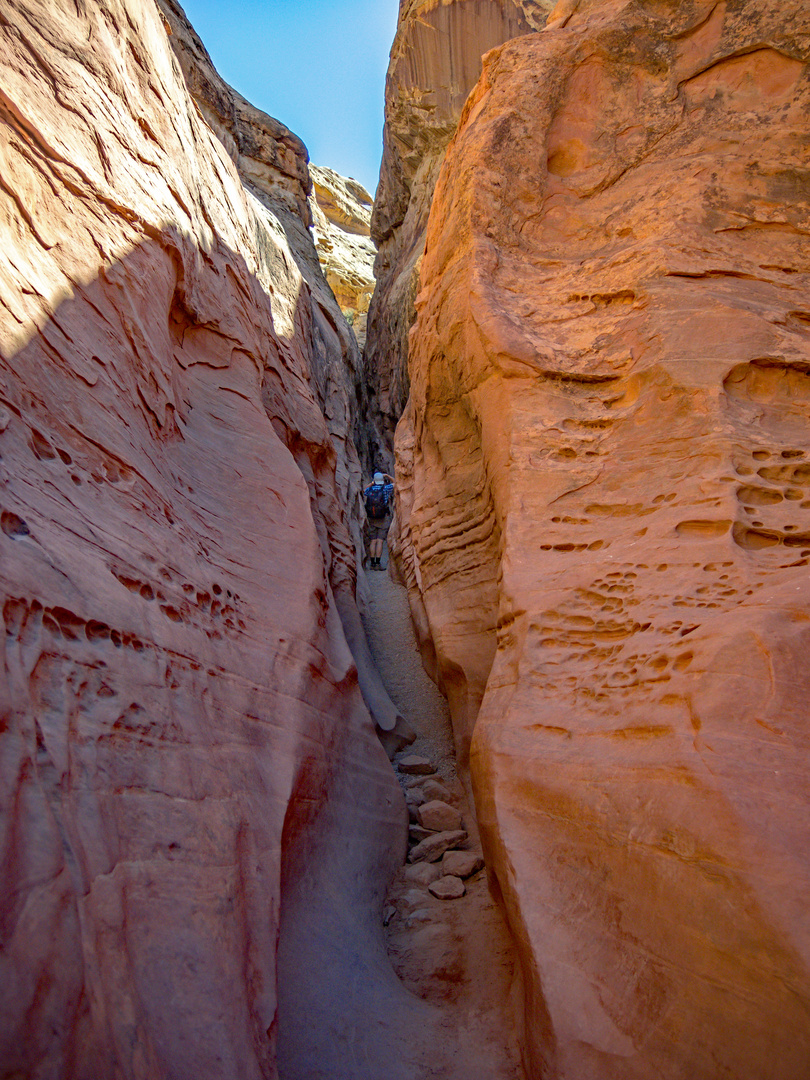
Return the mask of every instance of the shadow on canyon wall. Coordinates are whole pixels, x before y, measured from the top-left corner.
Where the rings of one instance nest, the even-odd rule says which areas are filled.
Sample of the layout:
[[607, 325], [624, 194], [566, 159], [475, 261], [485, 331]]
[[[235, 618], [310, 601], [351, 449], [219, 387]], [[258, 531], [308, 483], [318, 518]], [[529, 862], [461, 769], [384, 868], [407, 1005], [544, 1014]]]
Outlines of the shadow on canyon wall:
[[285, 1078], [341, 1075], [351, 1059], [353, 1076], [414, 1076], [411, 1057], [434, 1038], [435, 1010], [406, 992], [391, 971], [383, 941], [381, 903], [388, 878], [405, 855], [405, 807], [359, 690], [357, 645], [352, 526], [335, 491], [336, 454], [318, 404], [301, 376], [300, 340], [317, 340], [317, 315], [305, 294], [288, 310], [291, 333], [281, 334], [266, 301], [266, 290], [239, 254], [218, 243], [205, 252], [172, 227], [141, 242], [58, 305], [19, 351], [2, 357], [1, 476], [3, 621], [2, 746], [2, 1060], [9, 1075], [273, 1076], [275, 1036], [282, 1046]]

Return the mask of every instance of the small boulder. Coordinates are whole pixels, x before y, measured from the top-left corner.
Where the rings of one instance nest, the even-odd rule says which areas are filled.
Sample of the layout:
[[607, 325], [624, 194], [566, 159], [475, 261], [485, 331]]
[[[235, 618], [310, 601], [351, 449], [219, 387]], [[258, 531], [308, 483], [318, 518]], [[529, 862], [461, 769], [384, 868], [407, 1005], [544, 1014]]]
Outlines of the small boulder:
[[443, 855], [441, 866], [443, 873], [465, 879], [484, 867], [484, 859], [475, 852], [467, 851], [448, 851]]
[[418, 824], [414, 824], [409, 827], [409, 836], [411, 840], [416, 843], [420, 843], [434, 833]]
[[424, 796], [424, 801], [435, 800], [452, 803], [454, 800], [454, 795], [442, 782], [435, 778], [431, 777], [424, 781], [422, 785], [421, 790]]
[[438, 879], [444, 873], [440, 863], [420, 862], [405, 867], [404, 875], [407, 882], [425, 887]]
[[417, 809], [417, 819], [423, 827], [437, 832], [457, 830], [461, 828], [462, 820], [460, 812], [449, 804], [438, 800], [434, 800], [420, 805]]
[[450, 875], [446, 875], [439, 878], [434, 882], [429, 885], [429, 891], [436, 897], [443, 900], [459, 898], [465, 894], [466, 890], [465, 886], [462, 880], [458, 877]]
[[461, 830], [433, 833], [414, 847], [408, 854], [408, 861], [414, 863], [423, 861], [434, 862], [441, 858], [445, 851], [456, 847], [467, 838], [467, 833]]
[[434, 767], [428, 759], [414, 754], [404, 755], [397, 763], [400, 772], [410, 775], [429, 775], [435, 772]]

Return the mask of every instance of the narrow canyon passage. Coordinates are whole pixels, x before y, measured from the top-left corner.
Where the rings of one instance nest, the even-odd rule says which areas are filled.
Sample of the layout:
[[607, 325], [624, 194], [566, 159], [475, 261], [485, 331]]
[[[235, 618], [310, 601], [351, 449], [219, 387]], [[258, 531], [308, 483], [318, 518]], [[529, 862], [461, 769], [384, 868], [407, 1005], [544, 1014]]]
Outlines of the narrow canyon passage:
[[[447, 701], [423, 668], [412, 625], [406, 590], [385, 572], [368, 574], [370, 600], [364, 620], [372, 653], [392, 699], [416, 732], [416, 741], [395, 757], [394, 766], [408, 803], [412, 825], [409, 846], [412, 851], [424, 833], [417, 821], [418, 806], [445, 800], [460, 812], [468, 838], [458, 845], [481, 866], [464, 880], [465, 895], [454, 899], [441, 899], [430, 892], [430, 881], [444, 872], [454, 874], [459, 864], [453, 850], [435, 862], [418, 861], [404, 865], [391, 884], [383, 914], [388, 951], [393, 967], [409, 992], [441, 1009], [440, 1031], [445, 1051], [452, 1048], [444, 1065], [438, 1065], [443, 1053], [436, 1055], [437, 1070], [421, 1074], [472, 1079], [522, 1077], [512, 1012], [519, 989], [515, 955], [504, 920], [488, 889], [474, 812], [458, 772]], [[405, 771], [415, 758], [429, 761], [436, 773], [409, 774]]]
[[[394, 784], [382, 797], [393, 808], [388, 818], [379, 816], [378, 794], [345, 772], [338, 772], [322, 805], [294, 836], [285, 830], [286, 869], [282, 868], [282, 898], [279, 954], [278, 1064], [280, 1080], [517, 1080], [522, 1077], [513, 1016], [519, 988], [511, 939], [488, 889], [475, 822], [457, 775], [446, 702], [423, 670], [412, 631], [405, 590], [383, 573], [370, 573], [366, 626], [377, 665], [398, 707], [418, 734], [414, 743], [397, 754], [393, 768], [410, 808], [444, 805], [444, 810], [461, 818], [453, 833], [410, 825], [409, 858], [404, 864], [406, 819]], [[460, 884], [463, 895], [448, 900], [432, 894], [430, 887], [440, 879]], [[425, 835], [442, 848], [420, 859], [415, 849]], [[368, 882], [392, 881], [384, 901]], [[301, 822], [295, 810], [290, 820]]]

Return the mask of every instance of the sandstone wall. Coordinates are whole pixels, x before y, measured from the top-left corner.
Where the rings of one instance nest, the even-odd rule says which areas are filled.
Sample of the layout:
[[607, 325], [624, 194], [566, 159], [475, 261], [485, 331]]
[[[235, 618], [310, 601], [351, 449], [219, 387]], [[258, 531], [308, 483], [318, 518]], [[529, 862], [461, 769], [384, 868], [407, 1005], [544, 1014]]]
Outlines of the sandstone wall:
[[371, 395], [368, 414], [375, 429], [370, 435], [381, 460], [390, 453], [394, 429], [408, 397], [407, 336], [415, 315], [413, 303], [417, 291], [426, 224], [438, 171], [468, 94], [480, 75], [482, 54], [506, 40], [542, 28], [553, 0], [401, 0], [398, 26], [387, 72], [383, 160], [370, 231], [378, 250], [375, 271], [377, 286], [369, 314], [369, 337], [365, 358], [366, 379]]
[[[317, 201], [308, 164], [308, 153], [302, 141], [279, 122], [245, 100], [218, 75], [203, 44], [176, 0], [155, 0], [196, 110], [235, 164], [242, 186], [273, 216], [272, 232], [282, 229], [300, 277], [293, 289], [305, 293], [304, 308], [310, 314], [302, 329], [302, 368], [318, 403], [335, 453], [314, 460], [294, 424], [283, 436], [305, 478], [316, 509], [315, 519], [323, 550], [332, 549], [328, 559], [330, 581], [346, 635], [354, 656], [365, 702], [381, 731], [394, 732], [385, 739], [391, 753], [410, 735], [387, 694], [371, 657], [356, 605], [356, 569], [363, 547], [358, 511], [363, 481], [355, 445], [360, 410], [361, 362], [356, 336], [345, 321], [340, 304], [324, 274], [322, 259], [313, 242], [312, 228]], [[362, 209], [345, 205], [356, 197], [332, 170], [325, 170], [333, 177], [334, 203], [343, 202], [343, 214], [335, 205], [334, 216], [363, 218]], [[350, 537], [344, 528], [327, 528], [323, 525], [345, 511]], [[256, 241], [261, 249], [268, 246], [261, 227]], [[335, 263], [347, 261], [347, 242], [339, 253]], [[325, 483], [321, 474], [335, 472]], [[336, 189], [346, 188], [342, 201]], [[275, 393], [268, 394], [273, 409]]]
[[525, 1048], [528, 1076], [572, 1080], [718, 1080], [800, 1080], [810, 1072], [809, 750], [810, 504], [810, 208], [808, 179], [810, 15], [801, 0], [764, 5], [744, 0], [594, 0], [560, 6], [552, 28], [491, 52], [450, 147], [431, 212], [410, 357], [411, 398], [397, 433], [405, 564], [424, 607], [439, 675], [449, 694], [460, 756], [468, 755], [487, 855], [521, 952], [525, 981]]
[[370, 236], [370, 223], [373, 201], [361, 184], [326, 167], [310, 166], [313, 190], [310, 198], [316, 246], [323, 273], [352, 329], [360, 349], [365, 345], [367, 315], [374, 288], [373, 267], [376, 251]]
[[187, 87], [201, 116], [221, 142], [245, 182], [264, 196], [272, 197], [276, 203], [292, 208], [307, 226], [312, 220], [308, 199], [311, 189], [307, 151], [302, 141], [279, 121], [258, 109], [240, 95], [219, 76], [202, 41], [186, 18], [184, 10], [176, 0], [156, 0]]
[[[3, 1075], [78, 1078], [275, 1077], [278, 1039], [288, 1079], [341, 1076], [345, 1034], [360, 1015], [369, 1028], [352, 1045], [365, 1064], [352, 1075], [405, 1077], [404, 1052], [389, 1072], [384, 1023], [395, 1014], [404, 1039], [414, 1032], [414, 1004], [401, 992], [385, 956], [379, 912], [386, 877], [404, 853], [405, 811], [357, 683], [384, 728], [397, 718], [367, 666], [354, 598], [359, 468], [351, 434], [356, 347], [322, 275], [307, 227], [309, 182], [303, 145], [281, 125], [248, 106], [186, 49], [199, 43], [173, 3], [160, 12], [150, 0], [85, 0], [80, 4], [8, 0], [0, 20], [0, 599], [3, 621], [0, 680], [0, 1059]], [[316, 1039], [320, 1073], [305, 1063]], [[317, 969], [322, 999], [308, 998]]]

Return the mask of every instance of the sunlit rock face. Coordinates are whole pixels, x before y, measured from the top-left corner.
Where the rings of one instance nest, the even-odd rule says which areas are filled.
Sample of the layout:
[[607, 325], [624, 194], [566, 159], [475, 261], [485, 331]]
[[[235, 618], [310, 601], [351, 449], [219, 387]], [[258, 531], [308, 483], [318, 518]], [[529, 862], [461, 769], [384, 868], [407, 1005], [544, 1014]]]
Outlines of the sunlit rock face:
[[[384, 953], [378, 908], [388, 871], [404, 854], [405, 812], [357, 683], [362, 650], [353, 600], [357, 523], [349, 516], [360, 476], [350, 430], [357, 347], [320, 272], [307, 225], [307, 174], [304, 148], [283, 126], [233, 100], [209, 72], [178, 65], [171, 46], [193, 38], [175, 9], [133, 0], [36, 5], [10, 0], [0, 21], [0, 609], [3, 619], [0, 689], [0, 1060], [4, 1077], [275, 1077], [277, 1037], [293, 1062], [316, 1035], [333, 1045], [348, 1016], [362, 1015], [377, 1036], [376, 1016], [397, 1014], [396, 986]], [[319, 964], [342, 989], [316, 1007], [306, 997]], [[204, 81], [230, 127], [191, 98], [183, 75]], [[297, 1035], [291, 1018], [303, 1012], [319, 1021]], [[373, 1045], [365, 1047], [372, 1077], [383, 1073]], [[360, 957], [365, 976], [360, 986], [348, 976]], [[324, 1051], [327, 1075], [341, 1075]]]
[[490, 54], [448, 152], [431, 213], [410, 355], [411, 399], [397, 436], [411, 584], [420, 586], [440, 677], [450, 696], [458, 746], [469, 760], [486, 846], [521, 954], [525, 979], [525, 1051], [529, 1076], [571, 1080], [800, 1079], [810, 1074], [810, 872], [810, 674], [806, 660], [810, 639], [810, 208], [808, 179], [810, 11], [798, 0], [768, 6], [741, 0], [568, 4], [548, 31], [519, 39]]
[[324, 275], [353, 330], [360, 349], [365, 344], [367, 315], [374, 287], [373, 268], [376, 250], [370, 236], [370, 223], [373, 199], [361, 184], [328, 168], [310, 165], [309, 169], [312, 180], [311, 204], [316, 247]]
[[156, 0], [189, 92], [201, 116], [220, 140], [244, 181], [263, 195], [295, 210], [306, 225], [312, 224], [308, 199], [311, 183], [307, 165], [307, 151], [302, 141], [279, 121], [258, 109], [225, 83], [216, 70], [206, 49], [177, 0]]
[[408, 396], [407, 335], [415, 316], [413, 302], [418, 286], [420, 262], [432, 194], [446, 147], [456, 128], [467, 95], [480, 75], [482, 54], [507, 40], [542, 28], [553, 0], [403, 0], [387, 76], [383, 160], [370, 231], [379, 251], [375, 267], [377, 288], [369, 314], [369, 343], [366, 350], [366, 373], [373, 395], [371, 413], [388, 445]]

